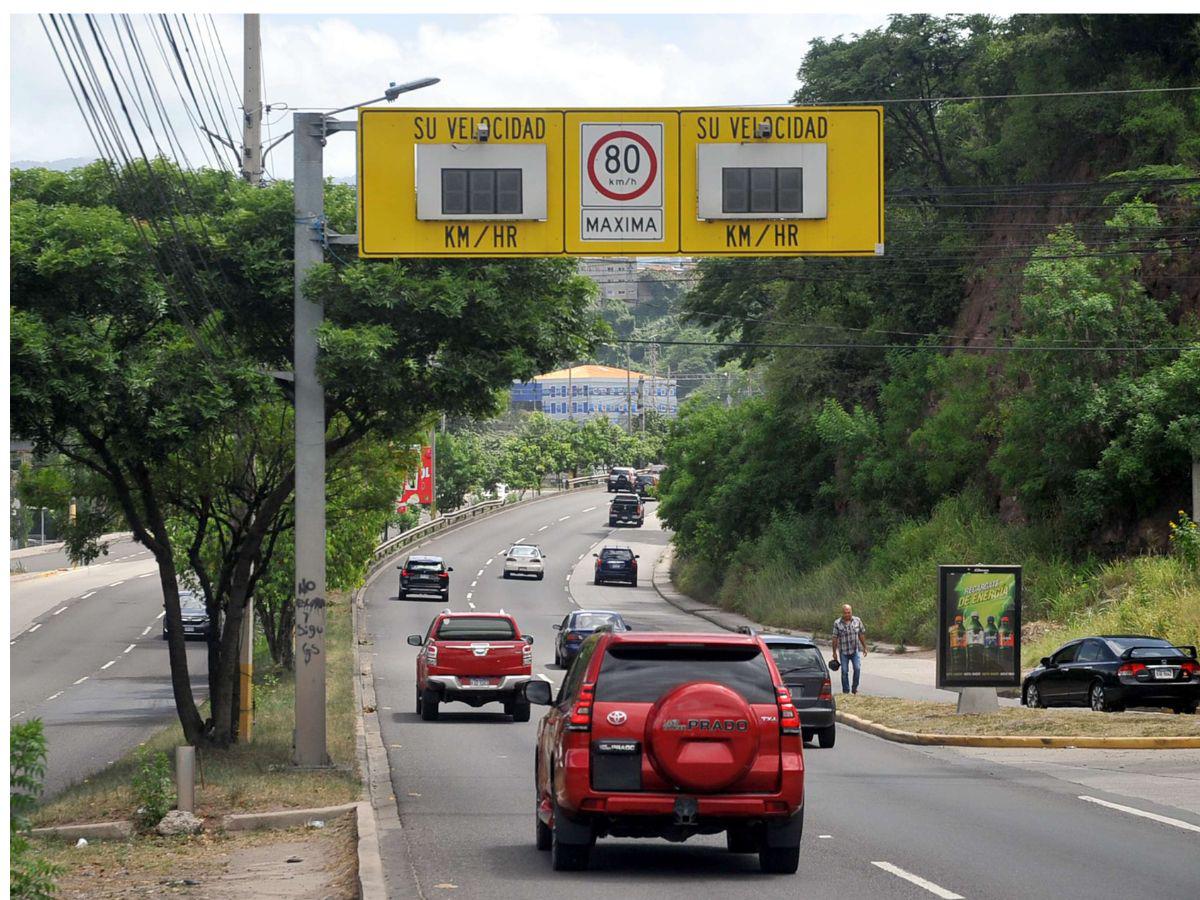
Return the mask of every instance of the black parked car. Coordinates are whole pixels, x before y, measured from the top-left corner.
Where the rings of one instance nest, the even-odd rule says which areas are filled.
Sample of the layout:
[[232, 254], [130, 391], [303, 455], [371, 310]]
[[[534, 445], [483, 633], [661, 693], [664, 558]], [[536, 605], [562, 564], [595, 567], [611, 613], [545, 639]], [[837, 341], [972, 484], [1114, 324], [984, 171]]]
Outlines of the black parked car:
[[1029, 707], [1089, 705], [1093, 710], [1119, 712], [1129, 706], [1170, 708], [1179, 713], [1195, 713], [1200, 702], [1200, 666], [1196, 659], [1196, 648], [1174, 646], [1164, 639], [1137, 635], [1108, 635], [1076, 639], [1065, 644], [1025, 677], [1022, 687], [1022, 702]]
[[631, 491], [635, 489], [636, 477], [635, 470], [631, 467], [613, 467], [610, 471], [607, 480], [607, 491], [610, 493], [621, 491]]
[[410, 556], [400, 568], [400, 578], [398, 596], [398, 600], [406, 600], [410, 594], [433, 594], [439, 596], [444, 602], [449, 600], [449, 573], [453, 571], [453, 567], [447, 566], [441, 557], [431, 556]]
[[803, 740], [807, 742], [816, 736], [821, 748], [831, 748], [835, 746], [836, 733], [835, 716], [836, 706], [831, 687], [831, 678], [821, 651], [810, 639], [783, 635], [761, 634], [788, 689], [800, 717]]
[[[181, 615], [185, 639], [193, 637], [209, 638], [210, 620], [206, 610], [204, 599], [193, 592], [188, 590], [179, 590], [179, 599], [181, 610]], [[162, 627], [162, 637], [165, 641], [168, 636], [165, 615]]]
[[638, 527], [642, 526], [644, 522], [644, 504], [641, 498], [635, 494], [619, 493], [612, 500], [609, 507], [608, 522], [610, 527], [626, 524]]
[[636, 588], [638, 581], [638, 555], [633, 553], [630, 548], [610, 547], [603, 547], [600, 552], [592, 554], [596, 559], [594, 577], [594, 584], [598, 585], [612, 581], [627, 582]]

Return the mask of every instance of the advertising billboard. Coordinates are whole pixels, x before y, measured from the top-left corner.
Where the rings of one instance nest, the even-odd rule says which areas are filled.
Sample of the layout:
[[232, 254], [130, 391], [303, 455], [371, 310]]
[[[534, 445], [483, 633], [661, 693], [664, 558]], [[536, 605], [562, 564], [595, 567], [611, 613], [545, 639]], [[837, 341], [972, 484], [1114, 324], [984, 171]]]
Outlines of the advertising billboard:
[[937, 661], [937, 687], [944, 688], [1019, 686], [1021, 680], [1020, 649], [1021, 619], [1021, 567], [998, 565], [941, 565], [938, 572], [939, 589], [938, 600], [939, 621]]

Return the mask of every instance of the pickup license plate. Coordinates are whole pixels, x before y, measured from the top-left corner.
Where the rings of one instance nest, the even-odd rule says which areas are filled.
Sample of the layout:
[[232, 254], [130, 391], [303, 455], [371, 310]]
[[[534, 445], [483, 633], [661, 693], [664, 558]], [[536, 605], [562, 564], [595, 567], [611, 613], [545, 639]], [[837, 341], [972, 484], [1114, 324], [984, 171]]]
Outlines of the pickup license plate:
[[1169, 680], [1174, 678], [1174, 669], [1159, 669], [1154, 669], [1154, 678], [1157, 680]]
[[468, 684], [471, 686], [491, 686], [495, 684], [495, 679], [487, 677], [468, 677]]

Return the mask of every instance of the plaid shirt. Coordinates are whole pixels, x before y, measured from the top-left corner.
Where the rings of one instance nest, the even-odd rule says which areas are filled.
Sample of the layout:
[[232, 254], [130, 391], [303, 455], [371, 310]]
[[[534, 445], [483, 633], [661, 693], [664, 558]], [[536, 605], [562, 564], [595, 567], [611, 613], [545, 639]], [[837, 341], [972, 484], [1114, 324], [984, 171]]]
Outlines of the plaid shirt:
[[865, 635], [865, 628], [859, 617], [853, 615], [849, 623], [841, 618], [835, 620], [832, 632], [832, 639], [838, 650], [843, 655], [849, 655], [859, 651], [860, 647], [858, 639], [858, 635]]

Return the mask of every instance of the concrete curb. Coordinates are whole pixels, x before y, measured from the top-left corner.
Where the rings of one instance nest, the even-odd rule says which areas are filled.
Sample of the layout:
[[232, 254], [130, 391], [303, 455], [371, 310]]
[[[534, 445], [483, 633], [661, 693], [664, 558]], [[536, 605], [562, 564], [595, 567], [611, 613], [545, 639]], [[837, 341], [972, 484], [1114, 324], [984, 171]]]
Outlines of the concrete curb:
[[[20, 559], [60, 550], [65, 546], [64, 542], [59, 541], [33, 547], [28, 547], [10, 551], [10, 559]], [[120, 532], [101, 535], [97, 540], [101, 542], [110, 541], [118, 541], [132, 539], [133, 532]]]
[[132, 821], [117, 821], [44, 827], [31, 829], [34, 837], [56, 837], [61, 839], [75, 841], [81, 838], [92, 840], [125, 840], [131, 837], [134, 831]]
[[835, 715], [839, 723], [893, 742], [915, 745], [990, 748], [1051, 748], [1148, 750], [1161, 749], [1200, 749], [1200, 737], [1149, 737], [1023, 736], [1009, 735], [995, 736], [956, 735], [933, 733], [918, 733], [895, 729], [839, 710]]
[[260, 829], [283, 829], [306, 825], [315, 820], [325, 821], [356, 812], [358, 803], [352, 803], [329, 807], [281, 810], [227, 815], [221, 818], [221, 827], [227, 831], [246, 831]]

